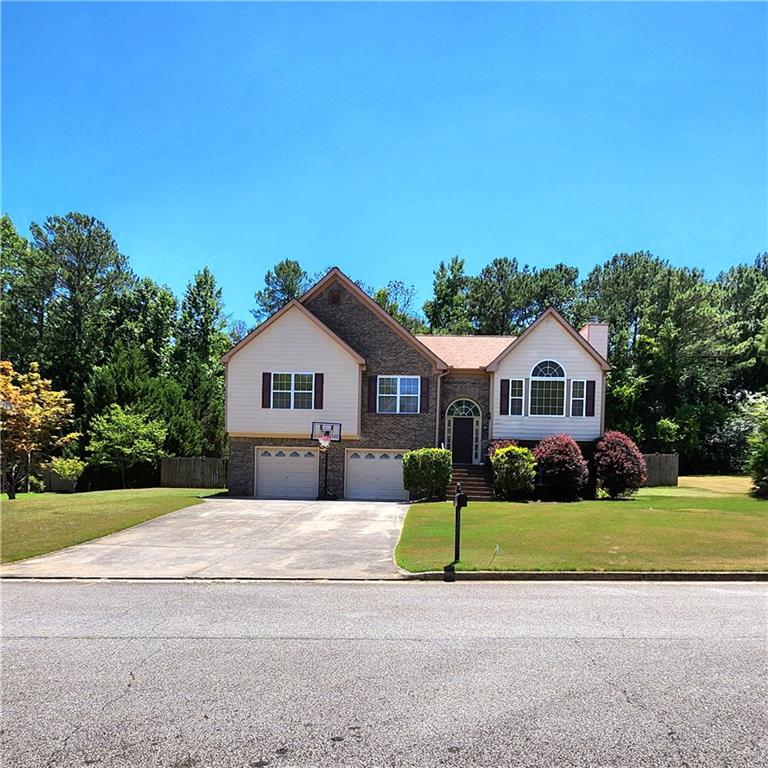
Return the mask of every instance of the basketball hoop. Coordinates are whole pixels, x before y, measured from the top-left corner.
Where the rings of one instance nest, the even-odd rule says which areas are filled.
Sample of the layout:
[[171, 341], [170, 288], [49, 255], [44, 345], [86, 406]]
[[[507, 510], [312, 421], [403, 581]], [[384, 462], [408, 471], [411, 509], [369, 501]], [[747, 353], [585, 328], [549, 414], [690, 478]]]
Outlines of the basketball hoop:
[[331, 438], [330, 434], [326, 433], [319, 436], [318, 437], [319, 446], [321, 451], [326, 451], [329, 447], [331, 442]]

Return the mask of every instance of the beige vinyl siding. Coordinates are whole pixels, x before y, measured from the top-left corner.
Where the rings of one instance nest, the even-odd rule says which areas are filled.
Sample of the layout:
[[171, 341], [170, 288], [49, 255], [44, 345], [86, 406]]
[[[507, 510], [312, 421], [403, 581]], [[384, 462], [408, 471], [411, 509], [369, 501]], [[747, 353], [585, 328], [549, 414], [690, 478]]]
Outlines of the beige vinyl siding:
[[[567, 433], [577, 440], [590, 440], [600, 436], [603, 401], [603, 374], [600, 366], [591, 355], [578, 344], [556, 319], [550, 317], [545, 320], [514, 348], [500, 363], [491, 384], [492, 439], [513, 438], [525, 440], [537, 440], [554, 433]], [[569, 383], [574, 379], [595, 381], [595, 415], [591, 417], [519, 416], [499, 415], [500, 394], [500, 379], [525, 378], [525, 405], [530, 406], [530, 373], [536, 363], [548, 359], [557, 361], [565, 370], [566, 378]], [[570, 396], [566, 403], [566, 413], [570, 415]], [[570, 387], [566, 386], [566, 393], [570, 395]]]
[[[342, 437], [357, 436], [360, 417], [360, 367], [354, 358], [298, 309], [289, 309], [286, 313], [237, 352], [228, 362], [227, 379], [227, 431], [231, 434], [292, 435], [310, 435], [312, 421], [342, 422]], [[324, 400], [322, 409], [262, 409], [262, 375], [263, 371], [276, 372], [307, 372], [324, 374]]]

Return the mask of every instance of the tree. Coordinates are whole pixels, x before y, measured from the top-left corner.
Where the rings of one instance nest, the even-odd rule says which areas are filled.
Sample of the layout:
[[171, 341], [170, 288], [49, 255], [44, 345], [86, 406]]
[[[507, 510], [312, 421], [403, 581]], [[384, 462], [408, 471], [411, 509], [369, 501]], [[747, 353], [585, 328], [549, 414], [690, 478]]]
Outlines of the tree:
[[749, 452], [745, 468], [752, 478], [752, 494], [758, 497], [768, 497], [768, 395], [753, 395], [746, 405], [745, 409], [752, 427], [752, 431], [748, 438], [748, 444]]
[[470, 320], [480, 335], [508, 335], [514, 333], [513, 313], [520, 304], [519, 280], [520, 272], [517, 260], [504, 257], [495, 259], [481, 270], [479, 275], [470, 279], [468, 295], [468, 308]]
[[[167, 428], [164, 450], [170, 455], [181, 456], [198, 456], [204, 454], [203, 426], [195, 408], [196, 398], [188, 398], [181, 383], [166, 377], [152, 376], [141, 348], [134, 344], [124, 345], [119, 343], [106, 364], [95, 369], [85, 391], [84, 416], [85, 428], [88, 432], [94, 418], [112, 404], [127, 407], [152, 419], [162, 422]], [[211, 378], [202, 370], [200, 374], [206, 381]], [[202, 385], [206, 391], [207, 383]]]
[[126, 488], [126, 473], [132, 467], [140, 463], [154, 463], [165, 454], [162, 447], [167, 431], [161, 422], [149, 420], [143, 415], [113, 404], [93, 420], [90, 440], [87, 450], [91, 464], [98, 466], [105, 466], [119, 470], [123, 488]]
[[372, 297], [382, 308], [404, 327], [412, 333], [424, 333], [426, 328], [422, 320], [412, 309], [413, 302], [415, 297], [415, 287], [407, 285], [401, 281], [390, 281], [386, 286], [373, 292]]
[[260, 322], [275, 313], [290, 301], [299, 297], [309, 288], [309, 278], [306, 272], [296, 260], [284, 259], [276, 264], [272, 270], [268, 270], [264, 277], [265, 287], [255, 292], [254, 296], [257, 306], [251, 313]]
[[734, 338], [733, 355], [734, 361], [731, 388], [735, 390], [743, 389], [755, 391], [768, 385], [768, 357], [765, 353], [765, 343], [768, 336], [768, 253], [758, 254], [753, 265], [740, 264], [719, 275], [718, 282], [723, 287], [723, 306], [732, 316]]
[[465, 335], [471, 334], [473, 329], [469, 319], [468, 298], [469, 279], [464, 272], [464, 260], [455, 255], [447, 265], [442, 260], [434, 273], [433, 288], [433, 298], [424, 303], [424, 312], [428, 320], [430, 333]]
[[140, 348], [152, 375], [166, 374], [169, 370], [173, 334], [176, 328], [178, 305], [177, 299], [167, 287], [159, 285], [149, 278], [141, 278], [116, 297], [109, 324], [109, 337], [113, 343], [134, 344]]
[[177, 375], [181, 373], [185, 366], [198, 360], [215, 373], [221, 371], [220, 358], [229, 347], [230, 343], [226, 330], [226, 318], [223, 308], [221, 288], [217, 286], [214, 276], [206, 267], [195, 275], [193, 281], [188, 284], [181, 305], [180, 314], [176, 330], [176, 344], [174, 355]]
[[72, 491], [76, 490], [78, 481], [87, 466], [85, 462], [77, 458], [69, 458], [59, 457], [53, 459], [51, 463], [52, 470], [64, 481], [72, 483]]
[[56, 266], [51, 256], [34, 249], [29, 242], [18, 234], [9, 216], [1, 216], [0, 221], [0, 278], [1, 282], [0, 303], [0, 315], [3, 331], [3, 352], [6, 358], [19, 369], [28, 369], [31, 362], [36, 361], [46, 363], [48, 348], [48, 319], [56, 282]]
[[70, 213], [65, 216], [49, 216], [42, 226], [34, 223], [30, 226], [35, 248], [56, 271], [55, 291], [48, 315], [48, 354], [52, 378], [70, 394], [77, 413], [81, 411], [84, 389], [92, 368], [104, 359], [108, 339], [107, 335], [108, 321], [117, 295], [132, 281], [125, 257], [120, 253], [110, 232], [104, 224], [93, 217], [78, 213]]
[[2, 422], [0, 426], [0, 439], [2, 443], [6, 488], [11, 500], [25, 479], [29, 490], [29, 479], [34, 465], [77, 438], [79, 433], [67, 431], [72, 421], [73, 406], [64, 391], [53, 390], [51, 381], [42, 377], [37, 363], [32, 363], [28, 372], [24, 374], [16, 372], [9, 361], [0, 361], [0, 404], [2, 411]]
[[175, 367], [176, 379], [180, 385], [192, 419], [196, 421], [200, 429], [199, 439], [193, 434], [189, 418], [185, 416], [183, 424], [173, 428], [180, 436], [186, 431], [188, 444], [194, 439], [199, 447], [198, 455], [223, 456], [226, 443], [226, 435], [224, 427], [224, 369], [219, 357], [230, 347], [230, 340], [225, 331], [226, 321], [221, 300], [221, 289], [217, 287], [211, 272], [206, 268], [195, 276], [195, 280], [188, 287], [182, 303], [175, 355]]

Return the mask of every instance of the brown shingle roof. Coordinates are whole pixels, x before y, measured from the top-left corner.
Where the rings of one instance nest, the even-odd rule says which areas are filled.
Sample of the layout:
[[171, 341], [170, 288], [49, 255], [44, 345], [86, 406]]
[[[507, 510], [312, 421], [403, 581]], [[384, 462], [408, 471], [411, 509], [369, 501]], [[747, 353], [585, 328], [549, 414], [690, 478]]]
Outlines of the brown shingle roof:
[[491, 363], [495, 359], [514, 341], [515, 336], [483, 336], [417, 335], [416, 338], [451, 367], [459, 369], [480, 369]]

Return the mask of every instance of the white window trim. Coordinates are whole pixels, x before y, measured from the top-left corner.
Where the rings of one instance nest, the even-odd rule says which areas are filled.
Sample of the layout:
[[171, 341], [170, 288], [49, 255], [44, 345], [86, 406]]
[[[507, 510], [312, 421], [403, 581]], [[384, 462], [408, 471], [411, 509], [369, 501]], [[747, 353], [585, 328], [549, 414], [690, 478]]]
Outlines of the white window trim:
[[[583, 379], [571, 379], [570, 396], [570, 415], [574, 418], [586, 418], [586, 389], [587, 381]], [[573, 415], [573, 404], [574, 400], [581, 400], [582, 404], [582, 415]], [[583, 395], [579, 398], [575, 398], [573, 385], [579, 382], [583, 384]]]
[[[532, 366], [529, 381], [529, 401], [528, 416], [535, 418], [563, 418], [567, 417], [568, 402], [567, 393], [567, 372], [565, 366], [555, 359], [550, 357], [538, 361]], [[563, 412], [558, 414], [536, 414], [532, 413], [532, 402], [533, 382], [536, 381], [563, 382]], [[550, 361], [556, 363], [563, 372], [563, 377], [539, 376], [533, 376], [533, 372], [538, 365], [546, 361]]]
[[[526, 384], [526, 379], [517, 377], [519, 378], [510, 378], [509, 393], [509, 416], [517, 418], [525, 416], [525, 406]], [[511, 383], [514, 382], [521, 382], [521, 397], [513, 397]], [[512, 411], [512, 402], [519, 400], [521, 404], [520, 414], [514, 414]]]
[[[420, 412], [421, 394], [421, 377], [414, 375], [390, 374], [377, 375], [376, 402], [376, 413], [384, 415], [418, 415]], [[415, 379], [417, 382], [417, 390], [416, 394], [400, 395], [400, 385], [401, 379]], [[397, 382], [397, 389], [396, 393], [380, 394], [380, 381], [384, 378], [394, 378]], [[416, 397], [417, 401], [417, 406], [416, 411], [400, 411], [400, 399], [402, 397]], [[379, 405], [381, 397], [396, 397], [396, 411], [381, 411]]]
[[[314, 410], [315, 392], [315, 372], [302, 371], [296, 372], [282, 371], [271, 372], [270, 397], [270, 408], [276, 410], [300, 410], [305, 411], [310, 410]], [[287, 393], [290, 392], [290, 408], [285, 408], [275, 407], [274, 403], [275, 385], [275, 377], [279, 375], [287, 375], [291, 377], [291, 383], [290, 390], [277, 390], [277, 392]], [[296, 393], [295, 386], [295, 377], [298, 375], [305, 375], [311, 377], [311, 389], [298, 391], [302, 394], [310, 394], [310, 400], [311, 404], [309, 408], [295, 408], [294, 403], [294, 397]]]

